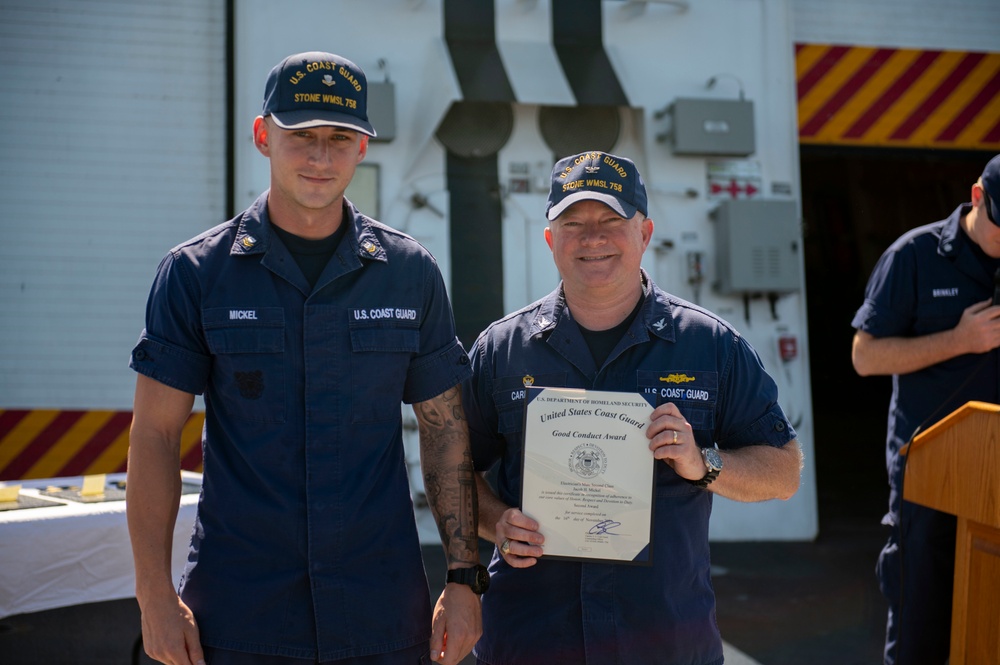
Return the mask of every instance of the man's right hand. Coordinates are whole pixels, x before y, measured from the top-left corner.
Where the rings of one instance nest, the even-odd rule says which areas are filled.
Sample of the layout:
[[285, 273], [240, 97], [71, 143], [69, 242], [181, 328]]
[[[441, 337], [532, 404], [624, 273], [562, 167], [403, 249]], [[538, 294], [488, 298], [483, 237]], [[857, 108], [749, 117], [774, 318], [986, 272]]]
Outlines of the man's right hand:
[[955, 331], [961, 347], [967, 349], [969, 353], [980, 354], [986, 353], [1000, 346], [1000, 307], [993, 307], [991, 299], [976, 303], [965, 309]]
[[148, 603], [142, 607], [141, 620], [143, 643], [145, 651], [150, 658], [168, 665], [205, 665], [204, 656], [200, 641], [199, 631], [192, 610], [175, 593], [172, 597], [153, 603]]

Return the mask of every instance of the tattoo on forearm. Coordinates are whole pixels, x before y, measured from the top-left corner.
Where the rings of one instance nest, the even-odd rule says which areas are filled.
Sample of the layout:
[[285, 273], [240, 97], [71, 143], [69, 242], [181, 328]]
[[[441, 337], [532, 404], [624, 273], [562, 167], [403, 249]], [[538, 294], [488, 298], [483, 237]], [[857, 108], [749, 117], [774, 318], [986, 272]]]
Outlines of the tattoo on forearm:
[[477, 525], [478, 503], [474, 473], [459, 390], [454, 388], [433, 399], [415, 405], [419, 424], [422, 463], [425, 489], [428, 501], [437, 520], [438, 528], [450, 562], [470, 562], [478, 560], [478, 542]]
[[464, 412], [461, 402], [461, 394], [458, 388], [454, 387], [431, 400], [414, 404], [421, 427], [421, 436], [430, 429], [442, 431], [464, 421]]

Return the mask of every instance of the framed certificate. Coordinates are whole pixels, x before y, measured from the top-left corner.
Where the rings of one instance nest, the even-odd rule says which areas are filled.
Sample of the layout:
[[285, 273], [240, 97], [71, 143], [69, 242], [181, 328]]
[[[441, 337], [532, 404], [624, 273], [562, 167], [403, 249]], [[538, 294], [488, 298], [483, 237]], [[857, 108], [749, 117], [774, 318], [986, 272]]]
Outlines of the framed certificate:
[[640, 394], [560, 388], [528, 387], [526, 391], [523, 462], [522, 511], [540, 523], [540, 532], [545, 538], [544, 557], [650, 565], [651, 559], [655, 475], [654, 458], [645, 435], [653, 408]]

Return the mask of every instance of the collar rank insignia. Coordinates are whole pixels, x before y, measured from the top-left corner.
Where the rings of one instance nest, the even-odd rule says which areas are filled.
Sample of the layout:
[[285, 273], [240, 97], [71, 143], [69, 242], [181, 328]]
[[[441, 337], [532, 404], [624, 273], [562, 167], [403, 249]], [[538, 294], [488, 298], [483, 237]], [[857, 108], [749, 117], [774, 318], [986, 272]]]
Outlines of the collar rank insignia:
[[653, 325], [658, 331], [662, 331], [666, 325], [665, 320], [664, 318], [659, 319], [661, 320], [656, 321]]
[[255, 245], [257, 241], [253, 236], [247, 235], [242, 238], [241, 243], [244, 247], [249, 249]]

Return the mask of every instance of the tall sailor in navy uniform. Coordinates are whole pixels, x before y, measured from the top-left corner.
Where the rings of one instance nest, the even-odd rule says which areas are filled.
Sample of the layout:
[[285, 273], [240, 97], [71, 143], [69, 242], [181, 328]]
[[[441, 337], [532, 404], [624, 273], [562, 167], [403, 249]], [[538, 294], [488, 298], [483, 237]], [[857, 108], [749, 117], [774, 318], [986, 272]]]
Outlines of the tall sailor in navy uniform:
[[[128, 508], [145, 650], [165, 663], [253, 664], [346, 663], [353, 665], [401, 665], [434, 660], [455, 665], [480, 635], [480, 596], [488, 580], [478, 561], [473, 470], [458, 384], [469, 375], [469, 360], [457, 338], [445, 286], [434, 258], [413, 239], [362, 214], [343, 195], [375, 132], [367, 118], [367, 84], [363, 71], [349, 60], [329, 53], [312, 52], [286, 57], [268, 76], [262, 113], [253, 124], [254, 145], [270, 161], [270, 187], [244, 213], [172, 249], [160, 264], [149, 297], [145, 326], [130, 366], [138, 373], [128, 466]], [[178, 506], [180, 433], [197, 394], [205, 394], [204, 480], [188, 563], [178, 592], [171, 584], [169, 537]], [[448, 582], [432, 613], [402, 449], [401, 402], [413, 403], [418, 422], [425, 487], [448, 556]]]

